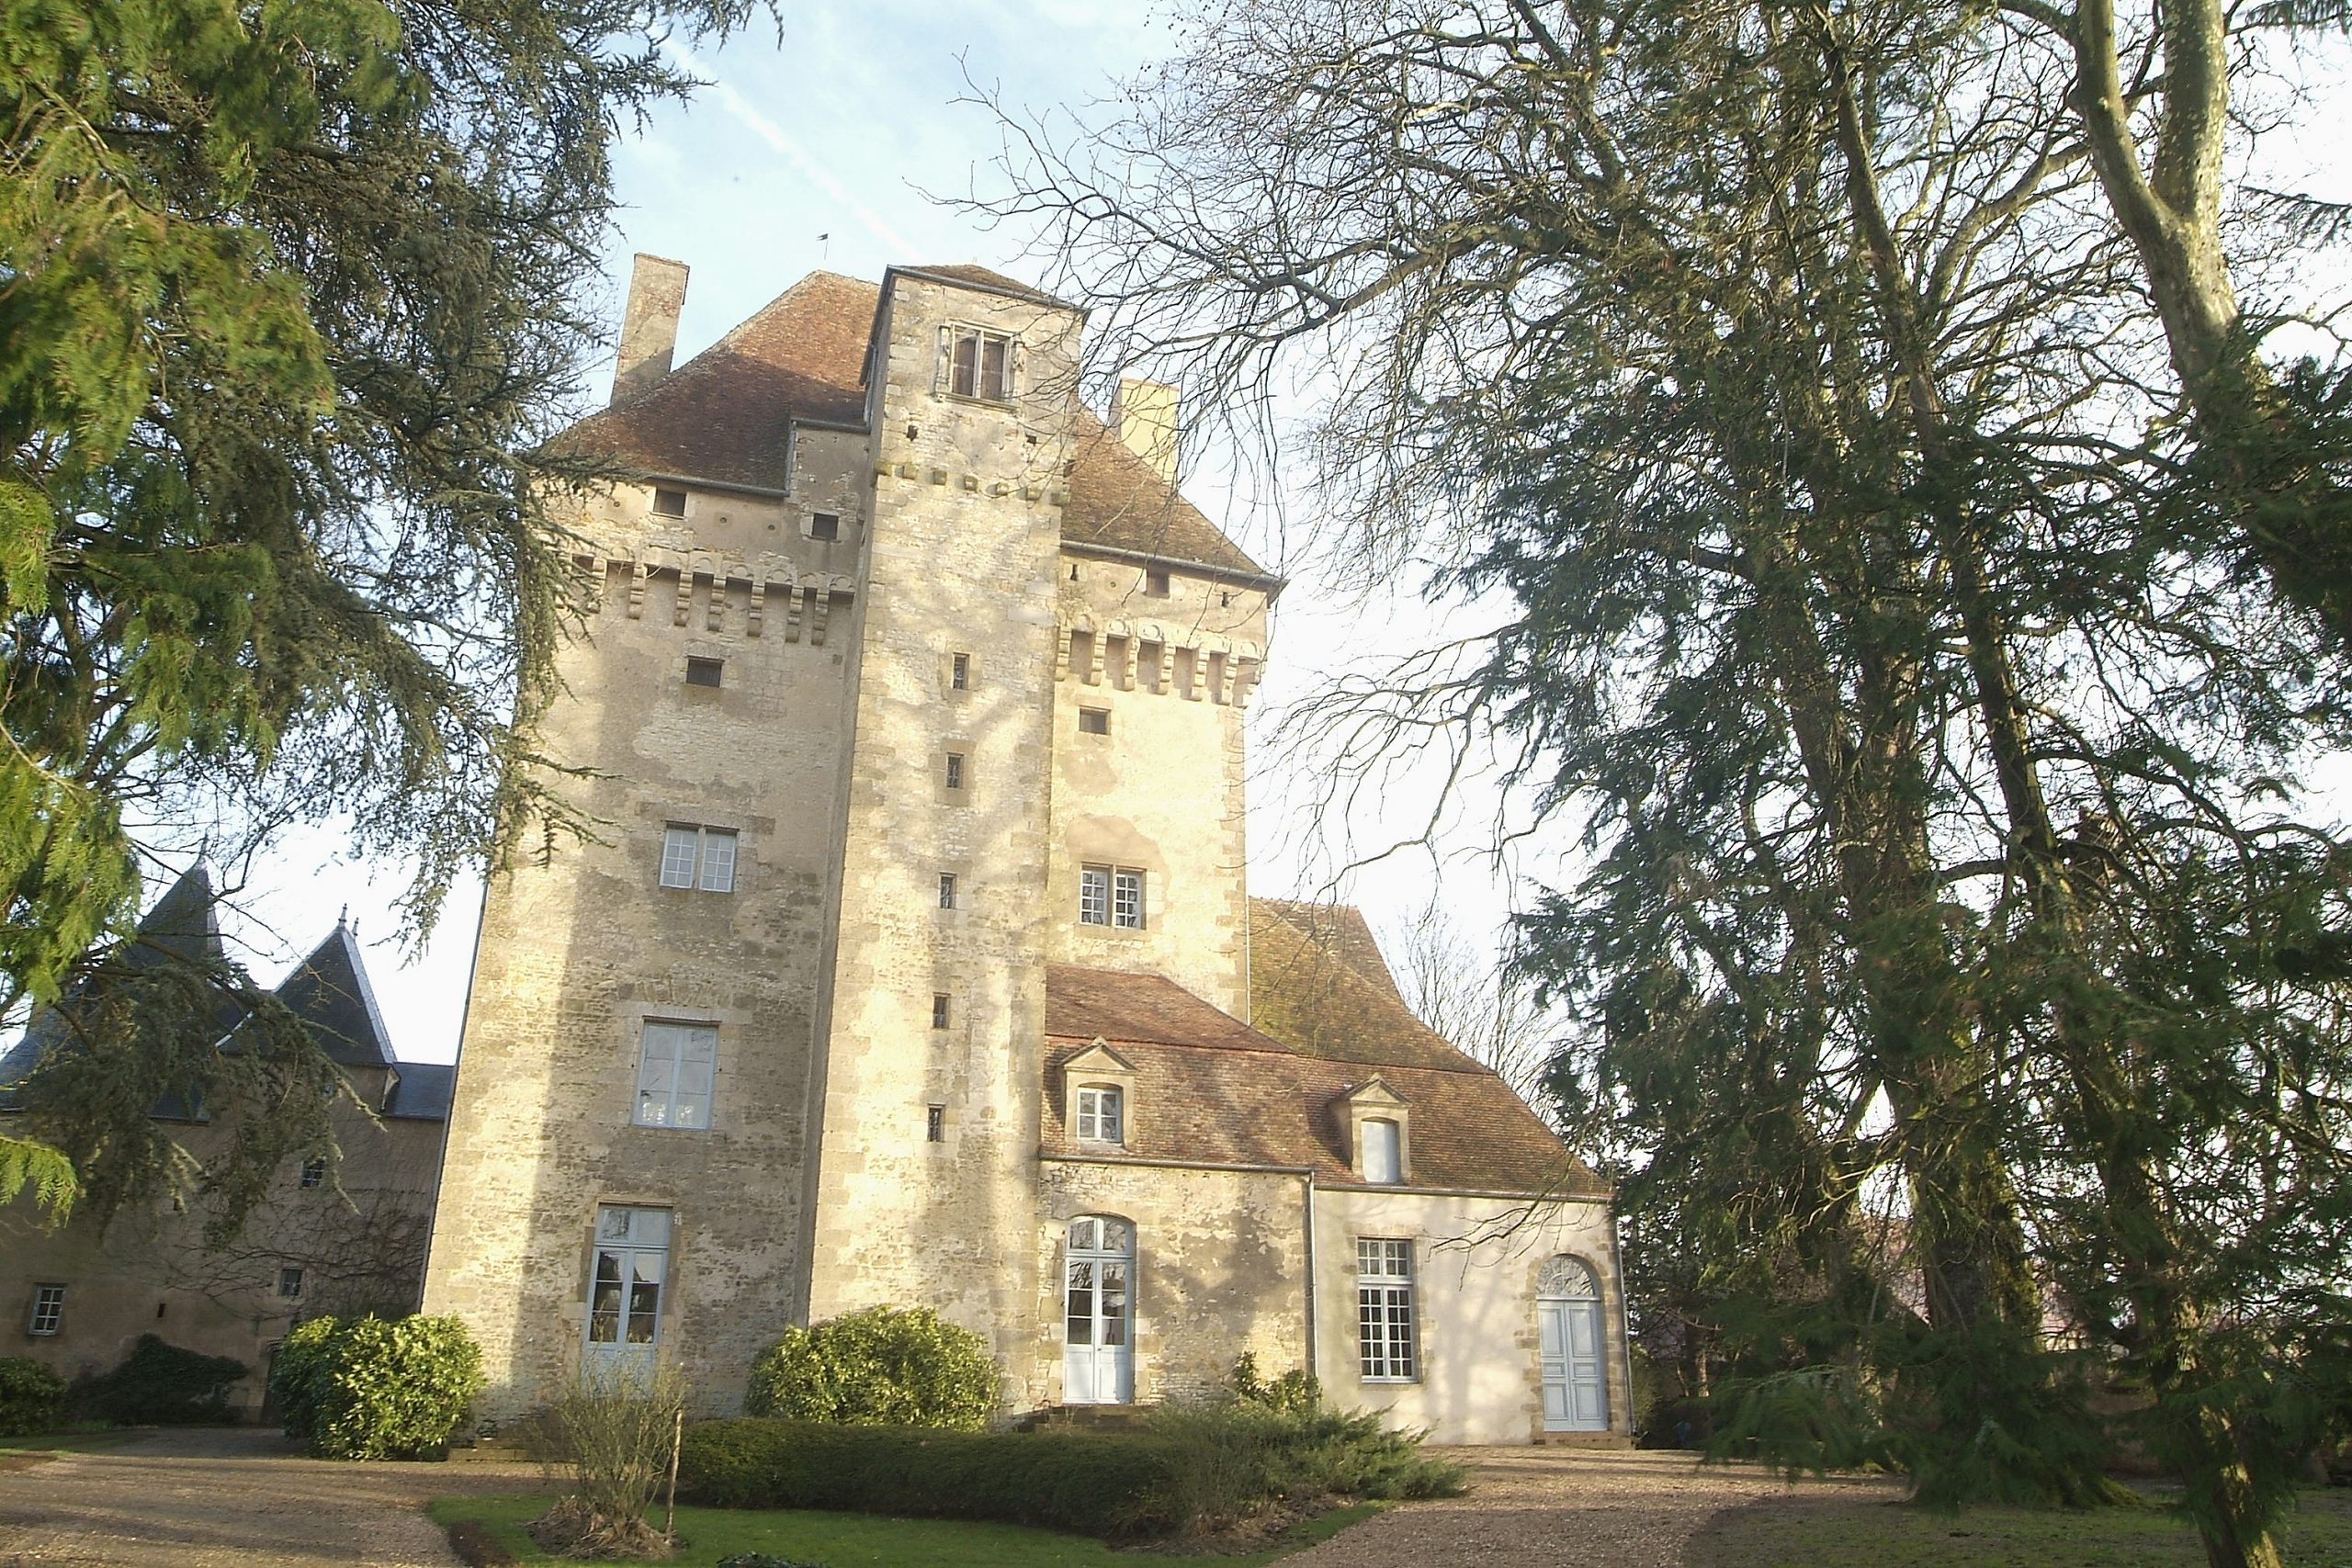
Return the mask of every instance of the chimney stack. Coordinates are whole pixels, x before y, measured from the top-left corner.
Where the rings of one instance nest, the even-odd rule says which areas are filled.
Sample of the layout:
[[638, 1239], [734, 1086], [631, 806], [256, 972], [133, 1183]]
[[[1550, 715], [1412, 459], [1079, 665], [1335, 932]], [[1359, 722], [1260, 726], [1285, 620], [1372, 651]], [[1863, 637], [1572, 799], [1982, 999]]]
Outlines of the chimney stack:
[[690, 269], [682, 262], [640, 253], [634, 259], [610, 401], [616, 405], [661, 380], [670, 370]]
[[1121, 379], [1112, 405], [1112, 423], [1121, 441], [1172, 488], [1177, 480], [1179, 393], [1174, 386], [1132, 378]]

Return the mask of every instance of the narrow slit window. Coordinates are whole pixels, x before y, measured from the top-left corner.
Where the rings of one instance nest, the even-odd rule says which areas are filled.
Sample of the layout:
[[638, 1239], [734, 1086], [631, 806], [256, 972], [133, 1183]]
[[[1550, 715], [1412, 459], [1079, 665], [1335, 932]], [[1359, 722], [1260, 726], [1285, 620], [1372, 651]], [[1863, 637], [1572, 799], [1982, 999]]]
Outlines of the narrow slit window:
[[938, 879], [938, 907], [942, 909], [955, 909], [957, 906], [957, 879], [956, 874], [951, 873], [940, 873]]
[[966, 759], [962, 753], [950, 752], [945, 755], [944, 765], [944, 787], [950, 790], [962, 790], [966, 784]]
[[970, 655], [959, 652], [951, 656], [951, 689], [960, 691], [970, 690]]
[[950, 997], [944, 993], [934, 993], [932, 999], [932, 1027], [935, 1030], [946, 1030], [950, 1025]]
[[933, 1144], [944, 1143], [944, 1105], [933, 1104], [926, 1108], [926, 1142]]

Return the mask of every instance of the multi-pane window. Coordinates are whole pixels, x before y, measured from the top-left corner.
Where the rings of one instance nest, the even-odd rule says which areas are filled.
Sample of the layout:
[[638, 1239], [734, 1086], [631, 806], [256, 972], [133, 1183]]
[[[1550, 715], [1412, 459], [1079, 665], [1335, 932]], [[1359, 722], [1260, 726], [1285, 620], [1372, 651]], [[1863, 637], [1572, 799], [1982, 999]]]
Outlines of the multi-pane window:
[[592, 1353], [617, 1351], [625, 1347], [652, 1347], [657, 1343], [672, 1217], [670, 1210], [608, 1205], [599, 1208], [589, 1304], [587, 1339]]
[[1080, 1088], [1077, 1092], [1077, 1133], [1081, 1141], [1117, 1144], [1123, 1142], [1123, 1094], [1119, 1089], [1113, 1087]]
[[949, 374], [949, 389], [957, 395], [1002, 401], [1012, 396], [1012, 340], [1007, 335], [967, 328], [953, 329]]
[[60, 1333], [66, 1286], [60, 1284], [37, 1284], [27, 1332], [36, 1336], [53, 1336]]
[[665, 827], [660, 885], [668, 887], [725, 893], [733, 891], [739, 836], [735, 830], [673, 823]]
[[1080, 870], [1080, 923], [1133, 930], [1144, 927], [1144, 874], [1140, 869], [1084, 864]]
[[327, 1172], [327, 1159], [323, 1156], [313, 1156], [305, 1160], [301, 1168], [300, 1178], [300, 1186], [304, 1189], [314, 1189], [322, 1185]]
[[1359, 1238], [1358, 1292], [1361, 1376], [1367, 1382], [1410, 1382], [1416, 1378], [1410, 1240]]
[[277, 1294], [280, 1298], [286, 1300], [300, 1300], [303, 1294], [304, 1281], [304, 1269], [299, 1267], [281, 1267], [278, 1272]]
[[642, 1025], [639, 1076], [634, 1122], [640, 1126], [700, 1129], [708, 1126], [715, 1072], [718, 1029], [712, 1024], [648, 1021]]

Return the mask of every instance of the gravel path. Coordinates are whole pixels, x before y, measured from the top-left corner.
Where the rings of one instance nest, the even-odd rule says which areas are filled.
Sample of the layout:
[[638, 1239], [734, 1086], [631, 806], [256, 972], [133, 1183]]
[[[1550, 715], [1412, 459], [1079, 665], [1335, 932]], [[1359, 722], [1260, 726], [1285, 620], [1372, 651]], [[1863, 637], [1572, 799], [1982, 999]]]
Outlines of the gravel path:
[[455, 1568], [443, 1531], [421, 1512], [424, 1500], [458, 1492], [521, 1490], [537, 1483], [536, 1468], [484, 1464], [344, 1463], [292, 1458], [278, 1433], [249, 1427], [160, 1432], [127, 1445], [0, 1470], [0, 1568]]
[[[1464, 1497], [1413, 1504], [1385, 1512], [1316, 1548], [1283, 1560], [1283, 1568], [1681, 1568], [1692, 1538], [1720, 1511], [1789, 1493], [1791, 1489], [1767, 1472], [1700, 1467], [1691, 1455], [1671, 1452], [1554, 1448], [1439, 1450], [1470, 1467], [1472, 1490]], [[1837, 1479], [1805, 1482], [1800, 1494], [1849, 1498], [1858, 1490], [1892, 1495], [1900, 1491], [1894, 1483]]]

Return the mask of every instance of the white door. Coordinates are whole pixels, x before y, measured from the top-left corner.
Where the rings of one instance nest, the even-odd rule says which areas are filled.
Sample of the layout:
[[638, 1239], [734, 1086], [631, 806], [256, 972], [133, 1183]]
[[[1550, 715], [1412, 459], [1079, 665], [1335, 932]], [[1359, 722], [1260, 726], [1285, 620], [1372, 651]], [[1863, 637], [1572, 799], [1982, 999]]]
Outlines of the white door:
[[1089, 1216], [1073, 1222], [1066, 1234], [1065, 1402], [1070, 1404], [1123, 1404], [1132, 1402], [1132, 1283], [1134, 1261], [1134, 1232], [1125, 1221]]
[[592, 1376], [640, 1378], [651, 1372], [658, 1352], [671, 1216], [668, 1210], [607, 1206], [599, 1210], [590, 1285], [584, 1350], [584, 1366]]
[[1597, 1282], [1589, 1269], [1571, 1258], [1549, 1259], [1539, 1275], [1537, 1308], [1544, 1427], [1546, 1431], [1607, 1432], [1609, 1426], [1605, 1375], [1606, 1344]]

